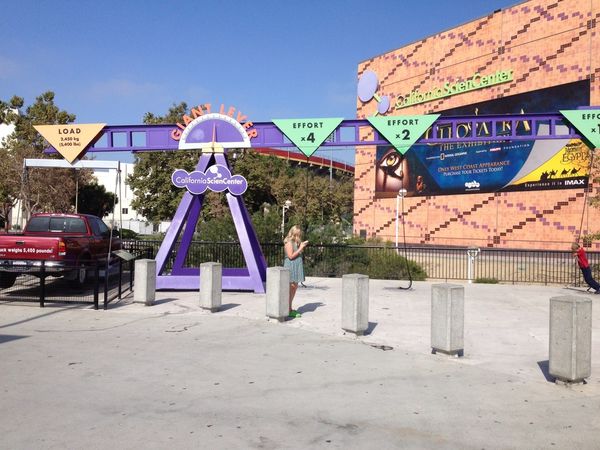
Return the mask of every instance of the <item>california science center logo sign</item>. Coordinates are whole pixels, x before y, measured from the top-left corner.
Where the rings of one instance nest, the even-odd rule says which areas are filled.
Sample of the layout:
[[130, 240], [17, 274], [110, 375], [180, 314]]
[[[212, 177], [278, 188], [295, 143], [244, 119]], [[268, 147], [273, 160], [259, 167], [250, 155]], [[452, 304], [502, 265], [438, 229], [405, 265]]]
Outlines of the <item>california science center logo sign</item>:
[[199, 195], [204, 193], [208, 190], [216, 192], [222, 192], [227, 191], [234, 195], [242, 195], [247, 189], [248, 184], [246, 179], [240, 175], [232, 175], [229, 169], [225, 166], [217, 164], [208, 168], [206, 172], [198, 171], [193, 171], [189, 173], [182, 169], [175, 170], [172, 175], [172, 184], [179, 188], [186, 188], [188, 192], [194, 195]]
[[[428, 102], [440, 99], [513, 81], [513, 69], [507, 70], [500, 70], [490, 73], [476, 73], [464, 79], [460, 79], [455, 82], [447, 82], [442, 85], [436, 86], [426, 91], [422, 92], [417, 89], [403, 95], [398, 96], [393, 106], [395, 110], [406, 108], [411, 106]], [[363, 102], [367, 102], [374, 98], [377, 102], [377, 113], [384, 114], [389, 110], [390, 104], [390, 96], [380, 96], [376, 95], [379, 84], [377, 75], [373, 71], [367, 70], [361, 76], [358, 83], [358, 97]]]

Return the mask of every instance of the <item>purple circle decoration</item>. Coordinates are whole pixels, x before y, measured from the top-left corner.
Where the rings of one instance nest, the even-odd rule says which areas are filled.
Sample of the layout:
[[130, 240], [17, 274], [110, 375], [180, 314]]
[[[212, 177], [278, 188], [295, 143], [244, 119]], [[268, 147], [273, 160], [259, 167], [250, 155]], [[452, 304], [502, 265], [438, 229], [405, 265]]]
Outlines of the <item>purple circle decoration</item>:
[[390, 104], [390, 97], [388, 96], [382, 96], [377, 106], [377, 109], [380, 114], [384, 114], [389, 110]]
[[359, 80], [358, 85], [357, 91], [359, 99], [363, 102], [368, 102], [372, 98], [376, 91], [378, 86], [378, 77], [373, 71], [367, 70], [361, 76]]

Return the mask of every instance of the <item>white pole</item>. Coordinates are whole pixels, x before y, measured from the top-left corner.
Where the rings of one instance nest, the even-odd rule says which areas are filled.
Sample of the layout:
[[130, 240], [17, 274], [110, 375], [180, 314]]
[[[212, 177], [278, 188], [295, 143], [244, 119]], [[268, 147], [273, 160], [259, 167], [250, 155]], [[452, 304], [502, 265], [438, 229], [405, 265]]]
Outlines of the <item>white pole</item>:
[[467, 254], [468, 260], [467, 273], [468, 283], [472, 283], [473, 279], [474, 271], [474, 262], [480, 252], [480, 248], [471, 248], [467, 249]]
[[282, 240], [285, 236], [285, 214], [287, 210], [291, 207], [292, 203], [290, 200], [286, 200], [283, 205], [282, 208], [282, 217], [281, 230]]
[[472, 282], [472, 275], [473, 257], [469, 254], [471, 253], [467, 252], [468, 260], [468, 268], [467, 266], [468, 271], [467, 275], [468, 279], [468, 283], [471, 284]]

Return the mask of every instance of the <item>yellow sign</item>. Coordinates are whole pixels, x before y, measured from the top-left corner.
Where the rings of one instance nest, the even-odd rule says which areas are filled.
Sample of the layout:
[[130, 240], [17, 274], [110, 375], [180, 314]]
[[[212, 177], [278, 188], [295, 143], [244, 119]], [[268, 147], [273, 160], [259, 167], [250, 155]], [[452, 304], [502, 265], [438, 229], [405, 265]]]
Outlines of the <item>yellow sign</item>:
[[[518, 185], [535, 182], [545, 182], [548, 187], [555, 186], [584, 185], [581, 180], [575, 184], [572, 179], [578, 179], [589, 176], [591, 153], [590, 149], [579, 139], [572, 139], [553, 156], [530, 173], [511, 184]], [[555, 183], [557, 180], [562, 182], [559, 184]]]
[[106, 124], [65, 124], [63, 125], [38, 125], [33, 127], [70, 163], [83, 156], [88, 146], [99, 134]]

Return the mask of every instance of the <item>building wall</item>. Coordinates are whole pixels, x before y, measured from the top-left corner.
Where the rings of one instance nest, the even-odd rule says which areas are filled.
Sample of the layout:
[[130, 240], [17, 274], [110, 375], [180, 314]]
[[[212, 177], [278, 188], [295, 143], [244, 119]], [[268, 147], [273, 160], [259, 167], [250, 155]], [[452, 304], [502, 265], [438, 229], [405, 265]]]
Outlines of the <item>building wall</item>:
[[[151, 234], [157, 231], [165, 232], [171, 222], [163, 222], [157, 228], [130, 206], [134, 197], [133, 192], [126, 181], [128, 176], [134, 171], [134, 164], [130, 163], [121, 163], [121, 181], [120, 186], [117, 180], [117, 172], [113, 169], [94, 169], [93, 173], [97, 180], [99, 185], [103, 185], [107, 192], [116, 193], [119, 199], [119, 203], [115, 207], [114, 212], [103, 218], [103, 221], [109, 226], [115, 225], [119, 228], [129, 229], [140, 234]], [[22, 214], [21, 203], [19, 200], [12, 210], [11, 224], [17, 225], [22, 229], [25, 225], [25, 220]]]
[[[600, 0], [531, 0], [500, 11], [360, 63], [358, 67], [358, 77], [368, 69], [376, 73], [380, 82], [377, 94], [395, 97], [417, 89], [421, 91], [474, 74], [513, 69], [514, 78], [512, 82], [436, 100], [396, 111], [390, 110], [389, 114], [425, 114], [586, 79], [590, 80], [590, 105], [600, 105], [600, 41], [599, 36]], [[406, 239], [409, 243], [509, 248], [564, 249], [578, 236], [581, 227], [584, 234], [600, 231], [600, 210], [585, 208], [585, 193], [583, 188], [551, 191], [512, 192], [404, 198]], [[375, 198], [375, 148], [371, 146], [357, 147], [355, 171], [354, 233], [395, 241], [396, 198]], [[374, 100], [364, 103], [357, 99], [357, 117], [363, 118], [375, 114], [377, 104]], [[366, 128], [363, 135], [366, 139], [373, 132]]]
[[102, 219], [110, 226], [115, 224], [120, 228], [129, 229], [137, 233], [144, 234], [152, 234], [154, 231], [154, 226], [144, 217], [131, 207], [131, 203], [134, 198], [134, 195], [127, 181], [128, 176], [132, 174], [135, 166], [133, 163], [121, 163], [121, 181], [120, 186], [117, 182], [117, 175], [116, 170], [111, 169], [107, 170], [94, 170], [94, 176], [98, 179], [98, 184], [103, 185], [108, 192], [116, 193], [120, 202], [115, 206], [114, 215], [110, 214]]

